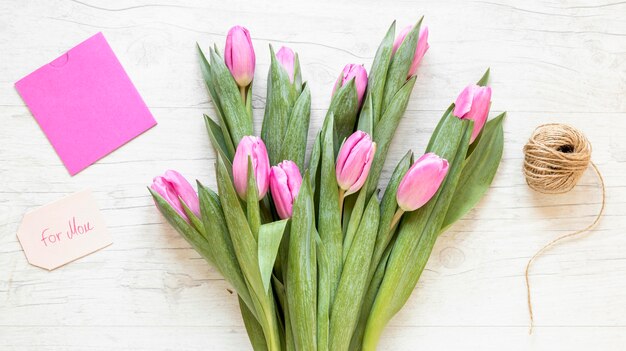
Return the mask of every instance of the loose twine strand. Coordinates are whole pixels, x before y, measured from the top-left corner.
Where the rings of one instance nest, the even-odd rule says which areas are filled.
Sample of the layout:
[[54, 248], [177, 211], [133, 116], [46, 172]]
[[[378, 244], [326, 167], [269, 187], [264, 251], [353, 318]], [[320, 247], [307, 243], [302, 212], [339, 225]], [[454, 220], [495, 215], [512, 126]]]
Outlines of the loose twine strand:
[[551, 241], [536, 252], [528, 262], [525, 271], [525, 277], [527, 292], [527, 301], [530, 320], [529, 335], [533, 332], [534, 321], [529, 274], [531, 265], [539, 256], [559, 242], [572, 237], [577, 236], [590, 230], [597, 225], [605, 209], [605, 185], [604, 180], [598, 168], [591, 160], [591, 145], [583, 133], [570, 126], [562, 124], [545, 124], [536, 128], [528, 142], [524, 147], [525, 156], [523, 169], [528, 185], [533, 189], [541, 193], [552, 194], [565, 193], [574, 187], [590, 164], [599, 178], [602, 192], [602, 200], [600, 210], [592, 223], [580, 230], [562, 235]]

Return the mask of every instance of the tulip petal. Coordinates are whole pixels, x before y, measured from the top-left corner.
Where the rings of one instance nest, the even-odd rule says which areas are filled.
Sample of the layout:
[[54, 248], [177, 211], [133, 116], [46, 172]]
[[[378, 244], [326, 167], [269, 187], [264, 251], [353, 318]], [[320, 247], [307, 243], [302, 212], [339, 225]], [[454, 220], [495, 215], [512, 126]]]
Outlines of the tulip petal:
[[199, 204], [199, 199], [197, 194], [193, 187], [189, 183], [180, 173], [172, 170], [167, 170], [163, 176], [158, 176], [154, 178], [150, 188], [163, 197], [178, 213], [182, 217], [187, 219], [181, 200], [196, 216], [200, 217]]
[[271, 168], [270, 183], [270, 187], [275, 206], [280, 218], [284, 219], [291, 218], [292, 212], [293, 204], [300, 190], [302, 179], [300, 172], [297, 165], [292, 161], [286, 160]]
[[336, 176], [339, 181], [343, 170], [345, 166], [346, 161], [348, 157], [357, 143], [368, 135], [364, 132], [360, 131], [356, 131], [356, 132], [349, 136], [343, 144], [337, 157], [336, 168]]
[[280, 63], [283, 68], [287, 71], [291, 83], [295, 82], [294, 81], [294, 76], [295, 54], [291, 49], [287, 47], [281, 47], [279, 51], [276, 54], [276, 58]]
[[365, 166], [370, 149], [371, 141], [365, 138], [363, 138], [356, 144], [346, 159], [344, 168], [342, 170], [340, 178], [344, 184], [349, 185], [348, 187], [352, 188], [354, 184], [361, 176], [363, 172], [363, 167]]
[[392, 55], [394, 54], [402, 43], [406, 36], [413, 27], [414, 26], [410, 25], [408, 26], [403, 28], [399, 33], [394, 42], [392, 50]]
[[346, 196], [356, 192], [364, 185], [370, 170], [372, 163], [376, 150], [376, 143], [372, 143], [372, 144], [367, 154], [366, 158], [365, 163], [362, 170], [360, 175], [354, 184], [350, 187], [346, 193]]
[[244, 136], [237, 147], [233, 161], [233, 179], [236, 191], [242, 199], [246, 199], [247, 189], [247, 182], [248, 156], [251, 160], [259, 194], [259, 199], [262, 199], [266, 194], [269, 187], [269, 178], [270, 172], [269, 159], [265, 145], [260, 138], [253, 136]]
[[464, 88], [457, 98], [455, 102], [455, 107], [453, 113], [456, 117], [462, 118], [470, 111], [472, 106], [475, 89], [476, 85], [469, 85]]
[[198, 196], [195, 190], [187, 180], [178, 172], [173, 170], [169, 170], [165, 172], [165, 177], [168, 181], [173, 191], [177, 198], [179, 197], [196, 216], [200, 218], [200, 214], [199, 201]]
[[290, 217], [291, 213], [290, 209], [292, 205], [291, 198], [290, 194], [285, 189], [287, 186], [287, 177], [283, 169], [276, 166], [272, 167], [271, 174], [271, 180], [270, 186], [275, 207], [280, 218], [284, 219]]
[[347, 64], [344, 68], [341, 75], [338, 78], [333, 88], [332, 96], [334, 95], [339, 86], [343, 86], [347, 84], [353, 79], [355, 80], [355, 85], [357, 93], [357, 97], [359, 106], [361, 105], [368, 83], [368, 79], [367, 72], [363, 65], [351, 64]]
[[472, 110], [467, 114], [466, 118], [474, 120], [473, 132], [471, 138], [470, 143], [474, 141], [483, 128], [486, 122], [488, 117], [491, 100], [491, 96], [492, 92], [490, 87], [480, 87], [477, 91], [474, 97], [472, 105]]
[[421, 30], [416, 49], [416, 51], [410, 68], [408, 74], [408, 78], [416, 74], [418, 68], [420, 63], [426, 52], [429, 48], [428, 39], [428, 27], [426, 26]]

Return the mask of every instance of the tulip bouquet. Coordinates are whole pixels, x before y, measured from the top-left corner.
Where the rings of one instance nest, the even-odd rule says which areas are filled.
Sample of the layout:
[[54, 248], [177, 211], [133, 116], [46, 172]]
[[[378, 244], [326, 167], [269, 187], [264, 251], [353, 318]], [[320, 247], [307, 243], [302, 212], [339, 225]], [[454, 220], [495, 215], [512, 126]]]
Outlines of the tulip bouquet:
[[265, 112], [260, 137], [254, 136], [251, 95], [255, 64], [255, 55], [248, 30], [236, 26], [228, 33], [224, 56], [214, 45], [206, 54], [199, 48], [202, 73], [215, 108], [215, 119], [205, 116], [208, 134], [216, 153], [217, 193], [198, 182], [197, 191], [175, 170], [155, 178], [150, 190], [160, 211], [181, 235], [224, 276], [237, 292], [243, 320], [254, 350], [374, 350], [385, 325], [406, 303], [424, 268], [438, 236], [475, 206], [490, 185], [502, 157], [504, 114], [487, 121], [492, 91], [487, 85], [489, 70], [478, 83], [467, 86], [440, 119], [423, 155], [416, 157], [409, 151], [396, 166], [381, 197], [377, 188], [391, 140], [408, 103], [420, 61], [428, 49], [428, 29], [419, 22], [395, 34], [395, 23], [391, 25], [377, 51], [368, 75], [363, 65], [347, 65], [338, 77], [333, 90], [331, 102], [322, 127], [313, 142], [310, 157], [306, 158], [311, 98], [308, 85], [302, 78], [298, 55], [286, 46], [275, 52], [271, 45]]

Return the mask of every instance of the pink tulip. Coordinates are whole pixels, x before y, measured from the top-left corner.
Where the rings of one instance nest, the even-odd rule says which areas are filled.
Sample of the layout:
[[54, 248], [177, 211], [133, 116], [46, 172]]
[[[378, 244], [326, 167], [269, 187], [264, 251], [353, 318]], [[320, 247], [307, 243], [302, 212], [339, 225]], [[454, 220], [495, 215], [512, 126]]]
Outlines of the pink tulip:
[[337, 88], [346, 84], [350, 82], [354, 77], [357, 94], [358, 102], [359, 106], [361, 105], [367, 86], [368, 81], [367, 72], [363, 65], [351, 64], [347, 64], [344, 68], [335, 85], [332, 94], [334, 95]]
[[295, 54], [291, 49], [287, 47], [282, 47], [276, 54], [276, 59], [280, 62], [281, 66], [287, 71], [291, 84], [294, 80], [294, 76]]
[[339, 152], [336, 165], [336, 175], [338, 184], [341, 189], [346, 191], [345, 196], [357, 192], [364, 184], [369, 172], [376, 150], [376, 145], [367, 133], [361, 131], [357, 131], [346, 139]]
[[286, 160], [271, 168], [270, 183], [270, 187], [273, 199], [277, 212], [281, 219], [286, 219], [291, 217], [292, 215], [293, 204], [299, 192], [302, 182], [302, 178], [297, 165], [292, 161]]
[[234, 26], [229, 31], [226, 38], [225, 55], [225, 62], [236, 82], [241, 87], [246, 87], [252, 82], [255, 68], [255, 55], [249, 32], [246, 28], [239, 26]]
[[404, 211], [413, 211], [421, 207], [429, 201], [438, 190], [447, 173], [449, 165], [447, 161], [432, 153], [427, 153], [420, 157], [409, 169], [400, 183], [396, 195], [397, 202], [400, 208]]
[[470, 144], [474, 141], [482, 129], [486, 122], [490, 108], [492, 91], [490, 87], [486, 86], [479, 86], [475, 84], [469, 84], [459, 95], [456, 100], [453, 114], [462, 119], [469, 119], [474, 121], [473, 129]]
[[198, 217], [200, 216], [199, 201], [197, 193], [186, 179], [179, 173], [173, 170], [167, 170], [163, 176], [158, 176], [154, 178], [150, 188], [156, 192], [164, 198], [183, 218], [187, 219], [182, 203], [183, 203]]
[[[420, 32], [420, 33], [413, 60], [408, 73], [408, 79], [415, 74], [422, 59], [429, 47], [428, 40], [428, 28], [426, 25]], [[392, 52], [395, 53], [403, 41], [406, 36], [413, 27], [414, 26], [408, 26], [403, 29], [399, 34], [395, 40], [393, 46]]]
[[250, 157], [252, 164], [257, 185], [259, 199], [262, 199], [267, 193], [269, 185], [270, 167], [268, 155], [266, 147], [264, 143], [260, 138], [253, 136], [244, 136], [239, 143], [233, 161], [233, 178], [235, 187], [238, 194], [242, 199], [246, 199], [247, 192], [248, 170], [248, 158]]

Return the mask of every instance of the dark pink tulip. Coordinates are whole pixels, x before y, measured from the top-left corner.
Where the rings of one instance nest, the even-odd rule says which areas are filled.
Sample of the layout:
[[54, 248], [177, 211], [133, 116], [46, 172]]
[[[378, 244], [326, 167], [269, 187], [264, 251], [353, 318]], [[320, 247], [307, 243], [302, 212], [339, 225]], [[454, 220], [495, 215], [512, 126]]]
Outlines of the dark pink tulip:
[[346, 139], [339, 152], [336, 165], [336, 176], [339, 187], [346, 192], [345, 196], [349, 195], [358, 191], [364, 184], [369, 172], [376, 150], [376, 145], [368, 134], [362, 131], [357, 131]]
[[432, 198], [439, 188], [447, 173], [449, 167], [447, 160], [441, 158], [433, 153], [427, 153], [418, 159], [409, 169], [399, 184], [396, 196], [399, 207], [404, 211], [413, 211], [421, 207], [425, 204]]
[[[416, 74], [419, 65], [422, 59], [429, 47], [428, 40], [428, 27], [426, 26], [422, 29], [421, 29], [414, 57], [408, 73], [408, 78]], [[392, 51], [394, 55], [398, 48], [401, 44], [406, 36], [413, 27], [414, 26], [408, 26], [403, 29], [395, 39]]]
[[186, 179], [179, 173], [173, 170], [167, 170], [163, 176], [158, 176], [154, 178], [150, 188], [156, 192], [164, 198], [183, 218], [187, 218], [182, 203], [184, 203], [196, 216], [200, 217], [199, 201], [197, 193]]
[[275, 206], [278, 214], [281, 219], [286, 219], [292, 217], [293, 204], [299, 192], [302, 182], [302, 177], [297, 165], [292, 161], [286, 160], [271, 168], [270, 183], [270, 188]]
[[255, 54], [249, 32], [246, 28], [239, 26], [234, 26], [229, 31], [226, 38], [225, 55], [225, 63], [231, 72], [238, 86], [242, 87], [246, 87], [253, 81], [255, 66]]
[[354, 78], [357, 94], [358, 102], [359, 106], [361, 105], [367, 86], [368, 81], [367, 72], [363, 65], [351, 64], [347, 64], [344, 68], [340, 76], [337, 81], [333, 90], [333, 95], [338, 87], [343, 86], [347, 83]]
[[244, 136], [239, 143], [233, 161], [233, 178], [235, 188], [240, 198], [246, 199], [247, 193], [248, 169], [248, 157], [251, 159], [258, 190], [259, 199], [262, 199], [267, 193], [269, 186], [270, 165], [267, 150], [263, 141], [259, 138], [255, 136]]
[[276, 54], [276, 59], [280, 62], [281, 66], [285, 69], [288, 74], [291, 83], [295, 82], [294, 81], [295, 54], [290, 48], [286, 47], [282, 47]]
[[470, 84], [464, 89], [456, 99], [455, 106], [453, 113], [456, 117], [463, 119], [469, 119], [474, 121], [473, 129], [470, 143], [474, 141], [479, 134], [486, 122], [490, 108], [492, 91], [490, 87], [486, 86], [479, 86], [475, 84]]

